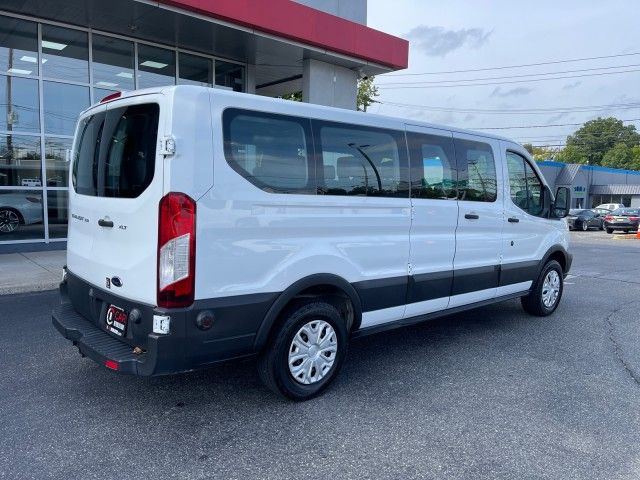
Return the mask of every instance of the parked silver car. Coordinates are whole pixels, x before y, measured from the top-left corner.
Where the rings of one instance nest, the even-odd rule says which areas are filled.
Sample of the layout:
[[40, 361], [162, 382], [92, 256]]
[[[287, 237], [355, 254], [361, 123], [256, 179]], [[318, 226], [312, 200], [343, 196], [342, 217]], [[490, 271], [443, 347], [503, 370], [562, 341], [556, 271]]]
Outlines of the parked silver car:
[[43, 221], [42, 199], [40, 195], [36, 194], [22, 193], [2, 193], [0, 196], [0, 235], [2, 234], [15, 232], [21, 225], [29, 225], [41, 222]]

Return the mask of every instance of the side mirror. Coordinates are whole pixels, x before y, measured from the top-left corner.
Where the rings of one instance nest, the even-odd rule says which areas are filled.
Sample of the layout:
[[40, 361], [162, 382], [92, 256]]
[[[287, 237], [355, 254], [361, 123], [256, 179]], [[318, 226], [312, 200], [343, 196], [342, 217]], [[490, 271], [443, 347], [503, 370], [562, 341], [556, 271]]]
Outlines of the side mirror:
[[563, 218], [567, 216], [569, 212], [571, 199], [570, 190], [568, 187], [558, 187], [556, 191], [555, 200], [553, 206], [553, 215], [557, 218]]

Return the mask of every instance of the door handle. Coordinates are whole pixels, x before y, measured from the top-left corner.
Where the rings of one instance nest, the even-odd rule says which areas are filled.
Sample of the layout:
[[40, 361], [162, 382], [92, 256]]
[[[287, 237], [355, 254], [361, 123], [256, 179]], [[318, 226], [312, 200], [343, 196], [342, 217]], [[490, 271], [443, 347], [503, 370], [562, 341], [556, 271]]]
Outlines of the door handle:
[[475, 220], [479, 219], [479, 215], [474, 213], [469, 213], [465, 214], [465, 219], [474, 220]]
[[109, 220], [101, 219], [98, 220], [98, 225], [102, 227], [105, 227], [112, 228], [114, 225], [113, 221]]
[[519, 219], [514, 217], [510, 217], [509, 219], [508, 217], [508, 222], [511, 223], [519, 223]]

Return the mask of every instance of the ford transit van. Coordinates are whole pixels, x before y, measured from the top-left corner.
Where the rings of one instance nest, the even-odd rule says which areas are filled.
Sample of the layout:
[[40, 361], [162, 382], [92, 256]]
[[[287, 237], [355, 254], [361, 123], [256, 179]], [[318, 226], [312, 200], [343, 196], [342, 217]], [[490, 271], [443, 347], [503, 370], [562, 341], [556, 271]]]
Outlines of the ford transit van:
[[53, 325], [86, 356], [115, 372], [138, 375], [160, 375], [205, 368], [221, 361], [254, 355], [261, 378], [272, 390], [292, 399], [304, 400], [320, 393], [340, 372], [350, 339], [518, 297], [526, 311], [539, 317], [552, 314], [562, 298], [564, 279], [571, 266], [566, 221], [570, 196], [567, 188], [552, 192], [525, 148], [507, 139], [425, 123], [194, 86], [174, 86], [113, 95], [81, 113], [75, 135], [70, 172], [68, 250], [60, 303], [53, 313]]

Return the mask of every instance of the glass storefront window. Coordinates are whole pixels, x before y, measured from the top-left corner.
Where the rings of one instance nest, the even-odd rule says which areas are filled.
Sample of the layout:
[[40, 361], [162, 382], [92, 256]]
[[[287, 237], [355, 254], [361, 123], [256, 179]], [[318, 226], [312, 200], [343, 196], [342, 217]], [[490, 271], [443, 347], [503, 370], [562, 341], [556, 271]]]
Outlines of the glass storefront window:
[[45, 151], [46, 187], [68, 187], [68, 176], [69, 164], [71, 156], [72, 139], [47, 137], [45, 140]]
[[17, 190], [0, 190], [0, 241], [20, 240], [31, 239], [44, 239], [42, 192], [38, 191]]
[[47, 211], [49, 227], [49, 234], [50, 238], [67, 238], [68, 209], [68, 192], [65, 190], [47, 190]]
[[235, 91], [240, 92], [244, 91], [244, 68], [243, 66], [227, 62], [216, 60], [215, 65], [215, 83], [216, 85], [230, 88]]
[[213, 63], [211, 59], [189, 54], [179, 53], [179, 78], [178, 83], [181, 84], [205, 86], [211, 86], [213, 81]]
[[92, 60], [93, 78], [94, 86], [102, 88], [125, 91], [134, 89], [134, 49], [133, 42], [123, 40], [99, 35], [92, 35]]
[[88, 37], [86, 32], [48, 25], [42, 25], [42, 59], [43, 77], [61, 79], [87, 83], [89, 79], [88, 72]]
[[0, 75], [0, 130], [9, 131], [36, 133], [40, 131], [38, 83], [36, 79], [30, 79]]
[[44, 129], [45, 133], [57, 135], [66, 135], [73, 136], [79, 113], [89, 107], [89, 88], [85, 87], [54, 82], [45, 81], [43, 85], [44, 123]]
[[12, 74], [38, 76], [37, 23], [0, 16], [0, 72]]
[[40, 138], [32, 136], [6, 135], [0, 135], [0, 186], [42, 187], [40, 152]]
[[138, 88], [144, 88], [171, 85], [175, 85], [175, 51], [139, 44], [138, 49]]

